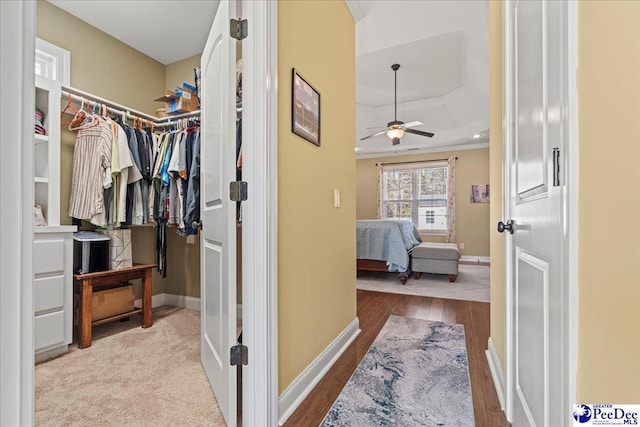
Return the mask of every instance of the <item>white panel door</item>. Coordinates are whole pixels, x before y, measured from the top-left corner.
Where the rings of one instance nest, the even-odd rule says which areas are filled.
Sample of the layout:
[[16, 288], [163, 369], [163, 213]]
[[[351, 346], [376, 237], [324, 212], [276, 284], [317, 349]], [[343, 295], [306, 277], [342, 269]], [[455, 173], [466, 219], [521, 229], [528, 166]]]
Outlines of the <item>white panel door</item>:
[[511, 356], [508, 371], [509, 403], [513, 426], [564, 426], [568, 416], [563, 405], [564, 375], [563, 349], [566, 339], [563, 323], [563, 301], [566, 285], [563, 281], [563, 180], [555, 173], [557, 156], [564, 152], [565, 126], [566, 80], [565, 76], [566, 36], [564, 29], [566, 2], [516, 0], [506, 3], [507, 71], [507, 88], [511, 85], [512, 91], [506, 90], [507, 128], [506, 134], [508, 147], [509, 205], [507, 209], [514, 224], [507, 246], [509, 266], [508, 315], [512, 321], [507, 340]]
[[229, 20], [236, 8], [235, 0], [220, 2], [201, 60], [202, 85], [201, 102], [201, 192], [200, 197], [202, 226], [201, 235], [201, 361], [227, 424], [235, 427], [237, 423], [236, 392], [236, 368], [230, 365], [230, 348], [236, 343], [236, 227], [235, 204], [229, 201], [229, 183], [235, 179], [235, 40], [230, 37]]

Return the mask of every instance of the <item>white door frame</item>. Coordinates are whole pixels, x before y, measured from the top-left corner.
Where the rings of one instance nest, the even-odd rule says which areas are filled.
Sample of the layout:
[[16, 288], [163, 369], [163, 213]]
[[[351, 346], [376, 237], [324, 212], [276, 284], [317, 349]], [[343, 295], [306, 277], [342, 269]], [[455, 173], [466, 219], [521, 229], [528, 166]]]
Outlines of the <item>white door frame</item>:
[[[576, 403], [577, 346], [578, 342], [577, 267], [578, 223], [578, 97], [577, 88], [578, 48], [577, 1], [569, 0], [566, 21], [568, 45], [567, 60], [567, 96], [568, 134], [567, 143], [564, 148], [565, 158], [561, 159], [564, 172], [560, 177], [565, 183], [566, 197], [563, 202], [565, 215], [563, 219], [564, 245], [563, 261], [565, 265], [563, 282], [567, 285], [567, 292], [564, 303], [564, 328], [568, 338], [566, 359], [564, 405], [568, 423], [571, 423], [571, 407]], [[510, 201], [511, 187], [511, 170], [509, 166], [512, 155], [510, 142], [513, 137], [513, 133], [508, 123], [512, 123], [514, 81], [509, 65], [512, 60], [512, 27], [509, 12], [512, 0], [504, 0], [503, 7], [503, 139], [503, 184], [502, 221], [511, 219]], [[515, 324], [512, 309], [514, 301], [512, 276], [512, 240], [509, 234], [505, 233], [505, 346], [506, 379], [505, 390], [505, 413], [508, 421], [512, 421], [514, 400], [513, 383], [515, 376], [512, 370], [514, 366], [513, 335]]]
[[242, 296], [243, 344], [249, 348], [249, 364], [243, 368], [243, 410], [242, 421], [245, 426], [263, 425], [276, 427], [278, 420], [278, 342], [277, 267], [278, 263], [277, 228], [277, 70], [277, 2], [259, 2], [251, 0], [243, 0], [242, 5], [243, 16], [249, 23], [249, 36], [243, 40], [243, 178], [248, 184], [248, 200], [243, 202], [242, 263]]
[[[33, 146], [21, 143], [30, 139], [33, 132], [33, 114], [35, 91], [33, 78], [36, 19], [35, 1], [20, 2], [0, 2], [0, 14], [2, 34], [0, 50], [3, 66], [0, 76], [2, 99], [0, 138], [1, 193], [0, 200], [2, 251], [0, 283], [0, 425], [34, 425], [34, 372], [32, 282], [32, 215], [33, 195], [32, 176]], [[245, 369], [243, 392], [243, 424], [276, 426], [278, 393], [277, 327], [277, 30], [277, 2], [243, 1], [245, 17], [250, 18], [250, 34], [256, 35], [245, 41], [245, 47], [255, 60], [244, 69], [245, 99], [251, 99], [250, 93], [256, 94], [252, 101], [246, 101], [243, 113], [246, 145], [244, 149], [245, 173], [251, 185], [249, 194], [255, 196], [244, 206], [246, 231], [243, 235], [243, 248], [251, 248], [243, 265], [243, 316], [252, 310], [252, 316], [245, 316], [245, 343], [250, 349], [249, 364]]]
[[2, 189], [0, 193], [0, 297], [0, 425], [34, 425], [34, 361], [32, 279], [33, 210], [34, 199], [33, 178], [33, 114], [35, 106], [34, 65], [35, 33], [35, 2], [4, 2], [0, 3], [0, 62], [2, 66], [0, 73], [0, 183]]

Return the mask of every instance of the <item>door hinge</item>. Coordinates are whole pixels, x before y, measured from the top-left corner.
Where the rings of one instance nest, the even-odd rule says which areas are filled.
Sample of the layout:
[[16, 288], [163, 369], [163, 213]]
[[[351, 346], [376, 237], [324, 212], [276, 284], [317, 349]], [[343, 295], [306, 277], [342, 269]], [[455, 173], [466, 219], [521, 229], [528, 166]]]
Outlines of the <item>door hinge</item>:
[[247, 182], [241, 181], [231, 181], [230, 184], [230, 197], [231, 201], [246, 201], [248, 197], [248, 187]]
[[230, 19], [230, 33], [231, 37], [238, 40], [242, 40], [248, 36], [248, 23], [247, 19]]
[[230, 350], [230, 362], [231, 366], [248, 365], [248, 347], [243, 345], [239, 344], [234, 346]]
[[559, 148], [555, 147], [557, 148], [553, 148], [553, 186], [560, 186], [560, 155]]

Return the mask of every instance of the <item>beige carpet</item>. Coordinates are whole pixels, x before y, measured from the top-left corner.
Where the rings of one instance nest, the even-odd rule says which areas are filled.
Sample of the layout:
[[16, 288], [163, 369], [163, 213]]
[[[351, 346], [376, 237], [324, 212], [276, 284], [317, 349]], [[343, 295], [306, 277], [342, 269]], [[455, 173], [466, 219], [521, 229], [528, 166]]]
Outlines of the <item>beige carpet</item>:
[[357, 289], [381, 292], [463, 300], [485, 302], [490, 302], [489, 283], [489, 266], [460, 264], [459, 269], [459, 274], [456, 282], [450, 283], [447, 275], [423, 274], [420, 279], [414, 279], [412, 274], [404, 286], [399, 282], [397, 273], [381, 273], [377, 274], [373, 272], [358, 272]]
[[36, 365], [36, 426], [225, 426], [223, 419], [200, 362], [200, 312], [174, 307], [161, 307], [154, 310], [154, 325], [146, 330], [140, 327], [140, 316], [132, 316], [131, 320], [94, 327], [92, 346], [80, 351], [74, 343], [69, 353], [55, 359]]

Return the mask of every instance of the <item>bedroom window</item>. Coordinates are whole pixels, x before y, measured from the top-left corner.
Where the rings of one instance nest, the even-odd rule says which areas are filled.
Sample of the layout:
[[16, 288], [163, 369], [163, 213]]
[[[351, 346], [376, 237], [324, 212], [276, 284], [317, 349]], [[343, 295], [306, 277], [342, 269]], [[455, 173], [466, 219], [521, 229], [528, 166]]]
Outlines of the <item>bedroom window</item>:
[[427, 163], [402, 164], [394, 165], [383, 165], [381, 177], [381, 219], [399, 219], [412, 221], [418, 230], [439, 234], [447, 232], [447, 188], [448, 168], [446, 162], [431, 162]]

